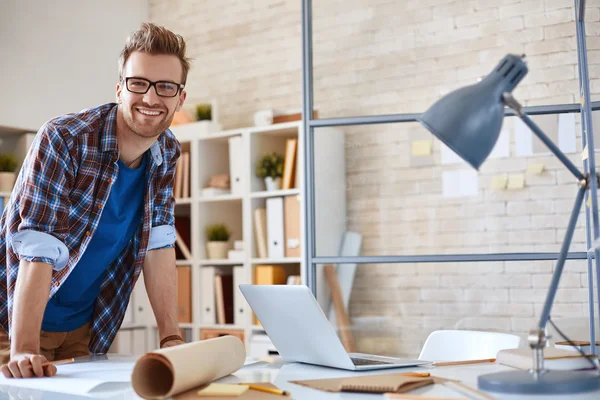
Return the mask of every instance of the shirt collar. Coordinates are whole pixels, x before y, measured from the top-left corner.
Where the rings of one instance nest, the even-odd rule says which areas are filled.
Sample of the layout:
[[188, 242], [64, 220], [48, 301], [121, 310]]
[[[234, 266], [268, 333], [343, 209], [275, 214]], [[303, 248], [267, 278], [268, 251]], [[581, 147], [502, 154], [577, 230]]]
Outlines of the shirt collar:
[[[107, 114], [101, 137], [101, 152], [114, 152], [118, 153], [118, 145], [116, 133], [116, 122], [118, 106], [116, 102]], [[159, 167], [163, 161], [162, 150], [159, 142], [162, 135], [162, 133], [157, 140], [153, 144], [150, 149], [153, 162]]]

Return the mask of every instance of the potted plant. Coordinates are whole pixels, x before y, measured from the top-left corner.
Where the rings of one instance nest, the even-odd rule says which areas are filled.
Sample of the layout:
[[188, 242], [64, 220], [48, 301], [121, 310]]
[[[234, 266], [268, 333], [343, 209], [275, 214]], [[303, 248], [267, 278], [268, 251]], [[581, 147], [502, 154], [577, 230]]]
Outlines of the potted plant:
[[229, 239], [231, 234], [228, 228], [223, 224], [214, 224], [206, 227], [205, 231], [207, 239], [207, 249], [208, 259], [223, 259], [227, 258], [228, 244]]
[[17, 164], [15, 157], [10, 153], [4, 153], [0, 155], [0, 192], [11, 192], [13, 188], [16, 176], [16, 172]]
[[264, 179], [267, 191], [278, 190], [281, 186], [281, 178], [283, 174], [284, 164], [284, 160], [283, 156], [275, 152], [271, 152], [264, 155], [262, 159], [257, 164], [256, 171], [256, 175]]

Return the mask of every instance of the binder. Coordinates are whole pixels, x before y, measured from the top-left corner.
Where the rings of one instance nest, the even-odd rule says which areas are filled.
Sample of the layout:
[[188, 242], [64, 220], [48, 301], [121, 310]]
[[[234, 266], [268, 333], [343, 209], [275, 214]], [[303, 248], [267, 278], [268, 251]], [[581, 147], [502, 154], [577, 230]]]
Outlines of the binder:
[[243, 178], [242, 173], [243, 169], [242, 150], [242, 136], [236, 136], [228, 139], [229, 147], [229, 159], [230, 177], [231, 195], [241, 195], [244, 189], [243, 184]]
[[245, 323], [244, 317], [245, 317], [247, 307], [245, 299], [240, 289], [239, 290], [239, 285], [245, 283], [243, 265], [237, 265], [233, 267], [233, 295], [234, 317], [234, 325], [244, 325]]
[[189, 198], [190, 196], [190, 152], [183, 152], [182, 155], [182, 198]]
[[268, 250], [268, 254], [269, 258], [274, 259], [284, 258], [285, 253], [284, 250], [284, 232], [283, 209], [283, 197], [274, 197], [266, 199], [267, 219], [267, 228]]
[[215, 296], [216, 305], [217, 323], [220, 324], [226, 324], [224, 293], [222, 275], [216, 274], [214, 278]]
[[215, 267], [209, 266], [205, 266], [200, 270], [202, 271], [201, 276], [202, 287], [201, 294], [202, 308], [201, 317], [202, 323], [211, 324], [215, 324], [216, 319], [215, 306], [215, 292], [214, 287], [215, 271]]
[[299, 194], [294, 196], [287, 196], [284, 201], [284, 220], [285, 242], [285, 257], [301, 257], [301, 248], [300, 244], [301, 240], [300, 231], [300, 198]]

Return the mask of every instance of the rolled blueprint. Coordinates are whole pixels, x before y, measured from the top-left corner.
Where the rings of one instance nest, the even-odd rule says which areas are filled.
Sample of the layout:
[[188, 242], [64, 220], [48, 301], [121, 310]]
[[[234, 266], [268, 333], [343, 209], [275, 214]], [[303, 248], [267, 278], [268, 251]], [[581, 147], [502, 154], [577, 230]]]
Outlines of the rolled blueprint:
[[232, 336], [224, 336], [217, 338], [204, 340], [158, 350], [147, 353], [139, 358], [136, 362], [132, 374], [132, 387], [139, 396], [145, 399], [164, 399], [177, 394], [213, 381], [237, 371], [244, 365], [246, 354], [244, 345], [239, 338]]

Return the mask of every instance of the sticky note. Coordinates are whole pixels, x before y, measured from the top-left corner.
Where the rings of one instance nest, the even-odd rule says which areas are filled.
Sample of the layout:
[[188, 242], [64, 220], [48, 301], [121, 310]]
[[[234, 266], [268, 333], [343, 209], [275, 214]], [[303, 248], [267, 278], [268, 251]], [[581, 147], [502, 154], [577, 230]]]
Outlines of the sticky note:
[[525, 178], [524, 174], [513, 174], [508, 177], [508, 189], [520, 189], [524, 188], [525, 180]]
[[589, 193], [588, 195], [588, 199], [587, 200], [586, 205], [588, 208], [591, 207], [591, 201], [592, 197]]
[[430, 155], [432, 152], [432, 140], [419, 140], [417, 141], [413, 141], [412, 144], [411, 154], [414, 156], [421, 156]]
[[244, 385], [230, 384], [221, 384], [211, 383], [206, 387], [198, 391], [197, 394], [199, 396], [227, 396], [231, 397], [235, 396], [239, 396], [247, 391], [249, 387]]
[[492, 178], [492, 188], [496, 190], [503, 190], [506, 188], [508, 180], [506, 176], [504, 175], [497, 175]]
[[588, 146], [586, 145], [581, 154], [581, 158], [583, 162], [585, 160], [588, 159]]
[[583, 94], [581, 96], [581, 101], [580, 101], [582, 108], [585, 104], [585, 98]]
[[538, 175], [542, 173], [544, 169], [544, 164], [539, 163], [537, 164], [532, 164], [528, 165], [527, 172], [527, 173], [534, 174]]

